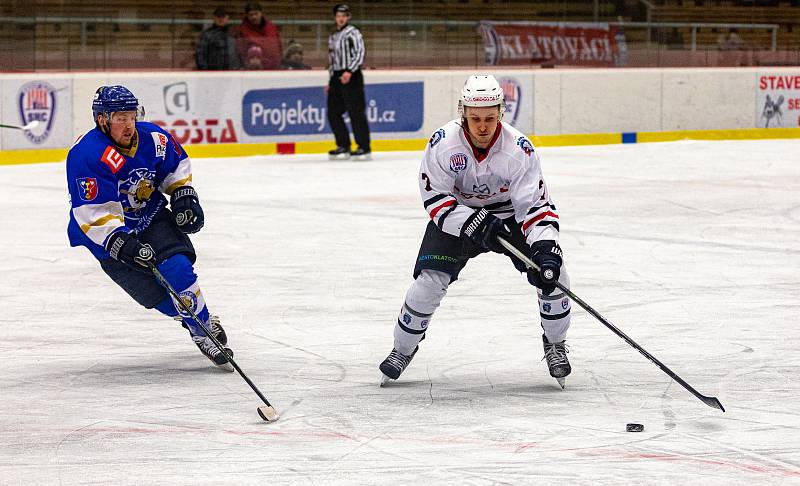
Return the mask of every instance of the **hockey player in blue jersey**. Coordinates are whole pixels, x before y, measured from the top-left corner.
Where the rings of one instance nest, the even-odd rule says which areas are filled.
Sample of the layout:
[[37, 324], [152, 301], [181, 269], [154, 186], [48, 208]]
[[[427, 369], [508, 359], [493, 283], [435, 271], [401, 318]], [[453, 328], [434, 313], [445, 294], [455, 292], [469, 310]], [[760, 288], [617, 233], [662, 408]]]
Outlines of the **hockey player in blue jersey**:
[[186, 153], [170, 134], [156, 125], [139, 120], [143, 111], [133, 93], [124, 86], [102, 86], [96, 91], [92, 105], [95, 127], [80, 138], [69, 151], [67, 159], [67, 177], [71, 206], [68, 234], [72, 246], [86, 246], [99, 261], [103, 271], [138, 303], [181, 321], [202, 353], [219, 367], [234, 371], [227, 358], [190, 316], [180, 312], [164, 287], [160, 285], [148, 265], [154, 264], [187, 305], [224, 346], [228, 339], [217, 317], [210, 315], [193, 268], [196, 256], [188, 235], [199, 231], [204, 225], [204, 214], [192, 184], [191, 162]]

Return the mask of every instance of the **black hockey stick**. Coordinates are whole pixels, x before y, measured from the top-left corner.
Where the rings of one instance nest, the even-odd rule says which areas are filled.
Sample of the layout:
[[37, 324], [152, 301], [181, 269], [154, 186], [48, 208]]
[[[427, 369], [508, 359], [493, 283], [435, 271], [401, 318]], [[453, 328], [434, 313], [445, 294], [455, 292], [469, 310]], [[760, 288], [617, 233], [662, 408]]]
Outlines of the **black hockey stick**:
[[172, 297], [174, 301], [178, 303], [185, 313], [190, 315], [211, 340], [218, 349], [224, 354], [235, 369], [245, 381], [258, 396], [264, 402], [265, 406], [260, 406], [257, 410], [262, 419], [268, 422], [273, 422], [277, 420], [279, 416], [272, 405], [256, 386], [246, 375], [237, 364], [232, 357], [225, 352], [224, 347], [190, 308], [186, 304], [172, 287], [166, 280], [154, 264], [148, 263], [149, 268], [160, 282], [166, 289]]
[[[710, 407], [725, 411], [724, 407], [716, 397], [705, 396], [700, 393], [665, 365], [639, 345], [618, 328], [590, 306], [568, 289], [558, 282], [554, 282], [555, 286], [569, 296], [573, 301], [578, 303], [581, 307], [598, 320], [654, 364], [665, 373], [704, 403]], [[532, 270], [539, 271], [539, 267], [523, 253], [508, 241], [501, 237], [498, 237], [499, 242], [512, 254]]]

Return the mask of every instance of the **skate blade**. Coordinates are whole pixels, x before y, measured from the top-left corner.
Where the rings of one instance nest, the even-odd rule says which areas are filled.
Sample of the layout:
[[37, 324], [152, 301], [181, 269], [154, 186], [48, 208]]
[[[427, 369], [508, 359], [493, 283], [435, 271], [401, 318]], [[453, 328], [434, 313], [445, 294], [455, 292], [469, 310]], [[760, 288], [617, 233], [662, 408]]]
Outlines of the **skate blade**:
[[278, 420], [279, 416], [273, 407], [265, 405], [258, 407], [257, 411], [259, 415], [264, 421], [269, 422], [273, 422]]
[[372, 159], [371, 155], [367, 154], [367, 155], [354, 156], [353, 155], [352, 160], [359, 161], [371, 161]]
[[235, 370], [233, 366], [232, 366], [230, 362], [227, 362], [223, 364], [218, 364], [214, 363], [218, 368], [228, 372], [234, 372]]
[[329, 160], [333, 161], [342, 160], [346, 160], [350, 159], [350, 155], [348, 154], [341, 154], [339, 155], [329, 155]]
[[565, 389], [565, 378], [556, 378], [557, 381], [560, 386], [561, 386], [562, 390]]
[[392, 379], [385, 375], [386, 374], [381, 373], [379, 387], [382, 387], [392, 380]]

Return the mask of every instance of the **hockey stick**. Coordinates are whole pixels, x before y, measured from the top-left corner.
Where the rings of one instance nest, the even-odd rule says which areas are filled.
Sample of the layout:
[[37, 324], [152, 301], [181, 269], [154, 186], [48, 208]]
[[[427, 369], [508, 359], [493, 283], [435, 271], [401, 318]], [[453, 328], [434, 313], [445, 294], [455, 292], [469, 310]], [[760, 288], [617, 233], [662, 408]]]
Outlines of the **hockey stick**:
[[186, 304], [172, 287], [166, 280], [154, 264], [148, 263], [149, 268], [160, 282], [166, 289], [172, 297], [174, 301], [178, 302], [183, 311], [190, 315], [211, 340], [220, 352], [224, 354], [235, 369], [251, 388], [259, 397], [266, 406], [259, 406], [257, 410], [262, 419], [268, 422], [274, 422], [280, 417], [267, 399], [241, 369], [230, 355], [226, 353], [223, 346], [198, 317]]
[[6, 128], [22, 130], [28, 130], [38, 126], [39, 122], [39, 121], [35, 120], [23, 126], [4, 124], [0, 124], [0, 128]]
[[[700, 393], [665, 365], [639, 345], [618, 328], [590, 306], [564, 286], [558, 282], [554, 282], [555, 286], [569, 296], [573, 301], [578, 303], [581, 307], [598, 320], [654, 364], [665, 373], [704, 403], [710, 407], [725, 411], [724, 407], [716, 397], [705, 396]], [[508, 241], [501, 237], [498, 237], [499, 242], [512, 254], [532, 270], [539, 271], [539, 267], [523, 253]]]

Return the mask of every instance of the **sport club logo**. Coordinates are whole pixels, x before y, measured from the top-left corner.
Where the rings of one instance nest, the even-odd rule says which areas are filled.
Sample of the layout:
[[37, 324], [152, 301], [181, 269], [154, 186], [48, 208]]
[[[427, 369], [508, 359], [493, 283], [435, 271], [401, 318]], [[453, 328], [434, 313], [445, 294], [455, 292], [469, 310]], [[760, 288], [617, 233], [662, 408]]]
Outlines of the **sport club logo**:
[[520, 108], [521, 96], [521, 84], [517, 79], [509, 77], [503, 77], [498, 81], [504, 94], [505, 104], [505, 109], [504, 118], [510, 118], [510, 124], [515, 125], [518, 118]]
[[86, 177], [88, 178], [83, 178], [75, 179], [78, 187], [78, 194], [81, 200], [86, 201], [91, 201], [95, 199], [98, 193], [98, 189], [97, 182], [96, 178]]
[[438, 129], [431, 137], [429, 141], [429, 144], [432, 149], [435, 145], [437, 145], [444, 137], [445, 139], [445, 131], [442, 129]]
[[34, 144], [42, 144], [50, 135], [56, 110], [56, 89], [47, 82], [35, 81], [24, 84], [18, 92], [18, 104], [20, 119], [23, 125], [38, 120], [39, 124], [35, 127], [24, 131], [25, 136]]
[[457, 173], [467, 168], [467, 155], [462, 153], [453, 154], [450, 158], [450, 170]]
[[534, 152], [533, 144], [525, 137], [519, 137], [515, 143], [529, 156]]
[[159, 158], [165, 159], [166, 153], [167, 142], [167, 138], [164, 134], [157, 132], [151, 132], [154, 144], [155, 152], [155, 156]]
[[781, 126], [783, 114], [781, 107], [784, 101], [783, 95], [779, 95], [775, 101], [774, 101], [768, 93], [762, 110], [761, 118], [765, 120], [765, 127], [769, 128], [771, 120], [776, 119], [777, 124], [773, 126]]

